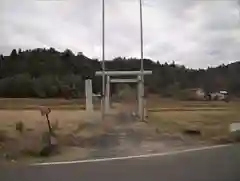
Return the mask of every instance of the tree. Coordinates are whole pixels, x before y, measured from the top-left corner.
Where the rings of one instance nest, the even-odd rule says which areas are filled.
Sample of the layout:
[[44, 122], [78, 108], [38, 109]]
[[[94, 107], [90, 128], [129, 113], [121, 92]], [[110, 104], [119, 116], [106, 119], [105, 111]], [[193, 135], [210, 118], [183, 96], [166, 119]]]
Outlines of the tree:
[[19, 47], [18, 52], [19, 56], [22, 52], [22, 51]]
[[16, 49], [13, 49], [10, 55], [11, 59], [12, 58], [18, 57], [16, 56], [18, 55]]
[[[93, 80], [93, 91], [97, 93], [101, 92], [101, 87], [102, 81], [101, 77], [96, 77], [95, 72], [101, 69], [101, 62], [96, 59], [90, 59], [80, 52], [76, 56], [71, 50], [67, 49], [63, 52], [57, 52], [54, 48], [46, 49], [37, 48], [39, 49], [27, 50], [23, 51], [19, 48], [17, 52], [14, 48], [9, 56], [0, 55], [0, 97], [39, 97], [43, 98], [52, 97], [66, 97], [70, 98], [75, 97], [84, 97], [84, 80], [89, 78]], [[219, 91], [221, 89], [225, 89], [233, 95], [240, 96], [240, 82], [238, 77], [240, 76], [240, 62], [236, 62], [228, 65], [223, 65], [213, 68], [209, 68], [205, 70], [201, 69], [189, 69], [183, 66], [176, 65], [174, 61], [170, 64], [166, 63], [155, 62], [149, 59], [144, 59], [144, 69], [153, 71], [153, 75], [145, 76], [145, 84], [151, 93], [153, 93], [168, 96], [185, 95], [185, 90], [191, 88], [203, 88], [206, 92]], [[111, 61], [106, 61], [106, 70], [140, 70], [140, 60], [136, 58], [117, 57]]]

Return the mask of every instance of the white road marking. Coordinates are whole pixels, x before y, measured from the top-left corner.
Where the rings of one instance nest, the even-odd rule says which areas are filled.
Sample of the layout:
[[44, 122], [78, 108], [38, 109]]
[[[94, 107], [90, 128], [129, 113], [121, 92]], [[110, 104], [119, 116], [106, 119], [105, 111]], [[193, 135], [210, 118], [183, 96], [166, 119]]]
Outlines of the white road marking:
[[179, 154], [192, 152], [199, 151], [215, 149], [220, 148], [228, 147], [234, 145], [232, 144], [224, 144], [226, 145], [221, 145], [202, 147], [189, 149], [183, 150], [173, 151], [160, 153], [150, 154], [138, 155], [134, 156], [118, 157], [109, 158], [95, 159], [82, 160], [74, 161], [53, 162], [41, 163], [36, 163], [31, 165], [34, 166], [39, 166], [56, 165], [72, 164], [83, 163], [89, 163], [100, 162], [104, 162], [118, 160], [126, 160], [131, 159], [146, 158], [155, 157], [166, 156], [175, 155]]

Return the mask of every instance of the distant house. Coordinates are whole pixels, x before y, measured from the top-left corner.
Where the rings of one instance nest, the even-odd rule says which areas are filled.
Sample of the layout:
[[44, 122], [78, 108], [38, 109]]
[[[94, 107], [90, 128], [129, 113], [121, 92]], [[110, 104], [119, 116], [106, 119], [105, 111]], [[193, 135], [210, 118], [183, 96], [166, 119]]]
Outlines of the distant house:
[[218, 92], [206, 93], [205, 92], [203, 89], [199, 88], [190, 88], [192, 89], [187, 89], [187, 95], [188, 99], [195, 100], [209, 100], [209, 101], [213, 100], [224, 101], [228, 101], [229, 97], [228, 92], [224, 90]]
[[224, 99], [224, 101], [228, 99], [228, 92], [226, 91], [220, 91], [218, 92], [210, 93], [210, 100], [218, 100], [223, 101]]
[[228, 92], [226, 91], [220, 91], [220, 94], [222, 94], [226, 96], [227, 94], [228, 96]]

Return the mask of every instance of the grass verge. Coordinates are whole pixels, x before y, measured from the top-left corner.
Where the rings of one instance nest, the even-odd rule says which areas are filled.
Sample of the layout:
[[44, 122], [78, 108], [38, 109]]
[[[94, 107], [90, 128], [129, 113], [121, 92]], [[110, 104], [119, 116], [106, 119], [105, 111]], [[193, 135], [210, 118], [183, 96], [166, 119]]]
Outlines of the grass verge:
[[209, 111], [203, 110], [196, 110], [194, 111], [175, 111], [157, 112], [153, 112], [149, 113], [149, 119], [151, 124], [155, 125], [158, 129], [160, 133], [177, 134], [183, 134], [184, 130], [191, 129], [195, 130], [199, 130], [201, 133], [200, 139], [202, 140], [211, 141], [226, 140], [230, 137], [229, 127], [230, 123], [235, 122], [240, 122], [240, 112], [235, 110], [226, 110], [222, 111], [216, 110]]

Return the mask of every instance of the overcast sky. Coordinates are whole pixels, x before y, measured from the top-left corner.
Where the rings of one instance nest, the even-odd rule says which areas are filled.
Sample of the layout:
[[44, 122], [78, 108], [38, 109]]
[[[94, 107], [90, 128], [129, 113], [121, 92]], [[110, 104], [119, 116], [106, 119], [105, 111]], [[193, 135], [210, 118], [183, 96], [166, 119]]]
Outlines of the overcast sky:
[[[179, 64], [183, 64], [188, 67], [195, 68], [205, 68], [209, 66], [215, 66], [224, 63], [232, 62], [240, 59], [240, 10], [238, 0], [143, 0], [144, 48], [144, 57], [159, 60], [161, 63], [174, 61]], [[82, 52], [87, 56], [95, 58], [101, 58], [101, 0], [0, 0], [0, 53], [8, 55], [13, 48], [32, 49], [30, 48], [53, 47], [63, 52], [67, 47], [75, 52]], [[110, 59], [117, 56], [136, 57], [140, 57], [139, 0], [105, 0], [106, 8], [106, 58]]]

